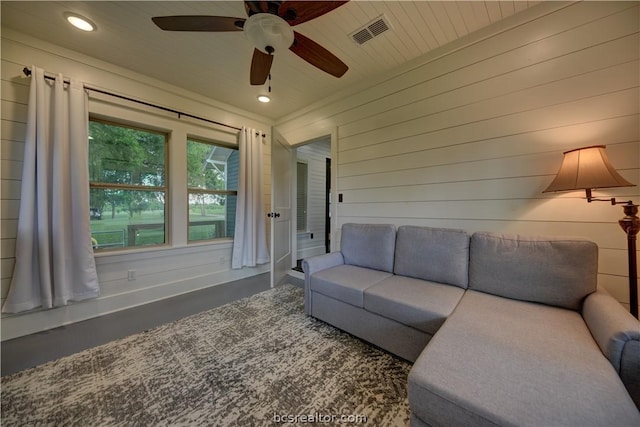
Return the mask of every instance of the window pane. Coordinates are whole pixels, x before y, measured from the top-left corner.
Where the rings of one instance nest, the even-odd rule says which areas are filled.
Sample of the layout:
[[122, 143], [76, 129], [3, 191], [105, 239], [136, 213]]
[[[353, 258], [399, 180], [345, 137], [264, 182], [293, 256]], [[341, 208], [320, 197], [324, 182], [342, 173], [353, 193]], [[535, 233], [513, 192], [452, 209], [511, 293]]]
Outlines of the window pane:
[[233, 237], [235, 228], [235, 216], [236, 212], [237, 196], [233, 195], [218, 195], [189, 193], [189, 240], [194, 241]]
[[[187, 160], [189, 199], [189, 241], [197, 241], [233, 237], [235, 228], [236, 195], [238, 184], [239, 154], [238, 150], [198, 141], [187, 140]], [[231, 191], [235, 194], [227, 194]]]
[[93, 121], [90, 121], [89, 168], [90, 182], [111, 183], [164, 187], [165, 183], [165, 151], [166, 139], [164, 134]]
[[188, 188], [215, 190], [237, 190], [237, 181], [239, 160], [238, 155], [238, 150], [200, 142], [189, 140], [187, 144]]
[[90, 192], [90, 206], [91, 230], [94, 248], [98, 249], [119, 248], [165, 244], [165, 192], [139, 191], [115, 189], [100, 189], [92, 188]]

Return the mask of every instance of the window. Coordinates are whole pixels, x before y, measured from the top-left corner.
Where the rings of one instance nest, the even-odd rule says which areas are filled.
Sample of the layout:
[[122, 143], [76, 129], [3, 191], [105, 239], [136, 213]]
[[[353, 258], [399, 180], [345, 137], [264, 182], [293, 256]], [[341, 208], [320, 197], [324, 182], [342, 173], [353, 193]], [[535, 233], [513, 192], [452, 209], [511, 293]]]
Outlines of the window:
[[307, 192], [308, 184], [308, 164], [303, 162], [297, 162], [297, 232], [307, 232], [307, 213], [308, 209], [307, 205], [308, 203], [307, 198], [308, 190]]
[[234, 237], [237, 195], [239, 160], [239, 150], [201, 141], [187, 140], [187, 173], [189, 225], [189, 241], [197, 241]]
[[166, 200], [166, 135], [158, 132], [134, 128], [91, 119], [89, 123], [89, 166], [90, 188], [90, 210], [92, 240], [95, 249], [102, 249], [166, 244], [165, 232]]

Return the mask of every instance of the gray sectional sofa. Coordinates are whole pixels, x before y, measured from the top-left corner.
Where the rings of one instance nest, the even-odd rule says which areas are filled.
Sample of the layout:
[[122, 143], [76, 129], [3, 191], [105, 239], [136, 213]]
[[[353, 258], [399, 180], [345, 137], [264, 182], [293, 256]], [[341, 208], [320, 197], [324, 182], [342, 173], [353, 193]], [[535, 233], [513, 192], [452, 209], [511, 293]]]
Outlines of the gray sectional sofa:
[[408, 391], [412, 425], [449, 426], [516, 425], [547, 426], [640, 426], [640, 354], [640, 323], [609, 295], [596, 289], [598, 249], [593, 242], [572, 238], [547, 238], [478, 233], [471, 236], [460, 230], [409, 226], [346, 224], [342, 228], [341, 251], [304, 260], [306, 313], [355, 335], [414, 363], [408, 379]]

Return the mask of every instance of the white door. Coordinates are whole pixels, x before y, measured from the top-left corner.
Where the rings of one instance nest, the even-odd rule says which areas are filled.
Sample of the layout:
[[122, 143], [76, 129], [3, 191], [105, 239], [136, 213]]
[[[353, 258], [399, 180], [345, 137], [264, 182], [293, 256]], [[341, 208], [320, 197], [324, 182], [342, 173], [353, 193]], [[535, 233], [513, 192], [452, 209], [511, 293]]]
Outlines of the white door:
[[292, 182], [293, 152], [287, 142], [274, 130], [272, 139], [271, 154], [272, 183], [271, 211], [268, 215], [271, 219], [271, 287], [278, 286], [292, 266], [292, 221], [291, 217], [292, 207]]

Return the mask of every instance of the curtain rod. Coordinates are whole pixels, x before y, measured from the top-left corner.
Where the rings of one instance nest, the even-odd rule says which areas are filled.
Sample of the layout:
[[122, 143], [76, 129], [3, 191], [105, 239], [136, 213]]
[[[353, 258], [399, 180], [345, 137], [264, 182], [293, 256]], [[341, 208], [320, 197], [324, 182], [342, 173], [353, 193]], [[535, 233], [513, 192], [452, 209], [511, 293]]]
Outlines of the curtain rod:
[[[91, 91], [140, 104], [178, 115], [180, 119], [182, 116], [191, 118], [213, 124], [241, 131], [242, 129], [238, 127], [226, 124], [205, 118], [166, 107], [154, 104], [122, 95], [117, 94], [100, 89], [95, 88], [90, 86], [84, 85], [84, 89]], [[28, 67], [23, 67], [23, 73], [27, 76], [31, 76], [32, 72]], [[54, 77], [44, 74], [45, 79], [56, 81]], [[69, 79], [64, 79], [64, 83], [69, 84]], [[260, 136], [267, 137], [264, 133]]]

